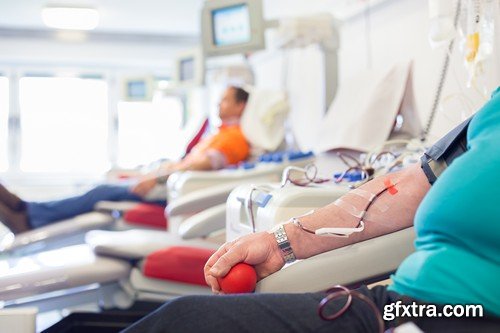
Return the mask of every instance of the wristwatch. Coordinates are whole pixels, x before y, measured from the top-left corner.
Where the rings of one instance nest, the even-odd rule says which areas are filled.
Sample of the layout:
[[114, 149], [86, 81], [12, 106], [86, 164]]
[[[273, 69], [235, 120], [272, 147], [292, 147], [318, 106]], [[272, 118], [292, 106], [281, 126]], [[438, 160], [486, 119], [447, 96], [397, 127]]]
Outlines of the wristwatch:
[[282, 254], [286, 264], [294, 262], [296, 259], [287, 236], [286, 232], [283, 225], [279, 225], [274, 229], [272, 231], [277, 242], [277, 244]]

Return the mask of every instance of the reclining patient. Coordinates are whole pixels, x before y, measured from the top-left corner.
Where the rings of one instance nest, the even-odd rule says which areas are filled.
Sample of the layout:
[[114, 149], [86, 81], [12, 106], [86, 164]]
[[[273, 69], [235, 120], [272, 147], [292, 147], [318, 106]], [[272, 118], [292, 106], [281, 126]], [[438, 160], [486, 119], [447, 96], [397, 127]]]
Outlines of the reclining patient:
[[[225, 244], [207, 261], [205, 268], [206, 281], [215, 293], [221, 293], [217, 278], [223, 277], [236, 263], [244, 262], [254, 266], [259, 280], [281, 269], [286, 262], [305, 258], [356, 242], [407, 227], [415, 223], [416, 235], [416, 251], [404, 260], [392, 278], [392, 285], [369, 288], [365, 286], [351, 292], [352, 302], [345, 312], [334, 320], [322, 320], [318, 314], [318, 305], [325, 296], [325, 292], [304, 294], [262, 294], [182, 297], [172, 301], [127, 329], [127, 332], [377, 332], [382, 324], [383, 330], [397, 326], [406, 321], [412, 321], [425, 332], [500, 332], [500, 207], [499, 203], [500, 191], [500, 87], [488, 103], [470, 120], [456, 128], [424, 154], [422, 162], [399, 172], [377, 178], [350, 192], [339, 200], [309, 215], [292, 220], [275, 231], [252, 234]], [[436, 317], [446, 304], [459, 305], [477, 304], [483, 307], [483, 318]], [[436, 311], [411, 312], [413, 317], [402, 317], [402, 305], [409, 306], [433, 306]], [[340, 310], [346, 303], [346, 296], [328, 302], [328, 312], [332, 314]], [[330, 229], [330, 238], [309, 232], [332, 227], [346, 227], [351, 229]], [[377, 313], [383, 315], [377, 324]], [[399, 317], [394, 315], [399, 304]], [[380, 260], [384, 260], [384, 253], [380, 253]], [[372, 300], [372, 308], [365, 299]], [[278, 234], [281, 246], [277, 245]]]
[[144, 176], [133, 185], [127, 184], [104, 184], [96, 187], [82, 195], [60, 200], [45, 202], [32, 202], [24, 201], [0, 184], [0, 220], [15, 233], [19, 233], [88, 212], [92, 211], [96, 203], [103, 200], [114, 201], [146, 201], [146, 196], [157, 183], [164, 183], [170, 174], [176, 171], [193, 170], [216, 170], [230, 164], [235, 164], [246, 159], [249, 153], [249, 146], [239, 126], [239, 121], [245, 108], [248, 98], [248, 92], [238, 87], [229, 87], [224, 93], [219, 105], [219, 113], [222, 123], [217, 133], [201, 140], [184, 158], [177, 162], [166, 162], [155, 171]]

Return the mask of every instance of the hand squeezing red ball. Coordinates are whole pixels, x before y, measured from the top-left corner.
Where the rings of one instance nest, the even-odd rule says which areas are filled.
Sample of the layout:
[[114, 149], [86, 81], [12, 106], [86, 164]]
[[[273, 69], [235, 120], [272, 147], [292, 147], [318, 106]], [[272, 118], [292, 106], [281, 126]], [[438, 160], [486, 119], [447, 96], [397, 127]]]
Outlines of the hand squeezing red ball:
[[222, 291], [227, 294], [244, 293], [254, 292], [257, 280], [257, 276], [254, 268], [250, 265], [243, 263], [239, 263], [234, 266], [231, 269], [224, 277], [217, 279]]

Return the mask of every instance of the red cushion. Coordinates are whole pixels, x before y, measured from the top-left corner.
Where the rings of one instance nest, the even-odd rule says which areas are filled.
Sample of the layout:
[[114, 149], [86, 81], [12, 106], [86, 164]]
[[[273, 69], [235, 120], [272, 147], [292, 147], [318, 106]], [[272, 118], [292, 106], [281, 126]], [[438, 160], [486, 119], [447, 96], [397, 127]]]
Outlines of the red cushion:
[[155, 252], [146, 257], [143, 267], [143, 272], [145, 276], [162, 279], [206, 286], [203, 269], [206, 262], [215, 251], [211, 249], [177, 246], [172, 246]]
[[128, 223], [138, 225], [142, 225], [155, 227], [165, 229], [167, 228], [167, 220], [165, 216], [165, 207], [160, 205], [154, 204], [150, 204], [142, 203], [137, 205], [132, 209], [126, 212], [124, 216], [124, 220]]

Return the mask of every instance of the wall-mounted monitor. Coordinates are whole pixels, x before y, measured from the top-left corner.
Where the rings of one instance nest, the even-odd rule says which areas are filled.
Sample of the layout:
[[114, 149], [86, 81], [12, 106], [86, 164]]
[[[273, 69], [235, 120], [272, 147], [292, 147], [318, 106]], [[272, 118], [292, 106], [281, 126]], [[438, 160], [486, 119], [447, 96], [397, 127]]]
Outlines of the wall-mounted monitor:
[[152, 100], [152, 98], [154, 87], [154, 79], [148, 75], [143, 77], [128, 77], [123, 79], [122, 84], [122, 94], [123, 100], [130, 101], [148, 101]]
[[174, 78], [175, 84], [178, 86], [199, 86], [204, 84], [205, 70], [205, 61], [203, 57], [202, 51], [198, 48], [186, 51], [179, 54], [175, 61]]
[[202, 12], [202, 36], [203, 50], [206, 56], [218, 56], [249, 52], [266, 48], [264, 35], [265, 29], [265, 24], [262, 12], [262, 0], [211, 0], [205, 2]]

